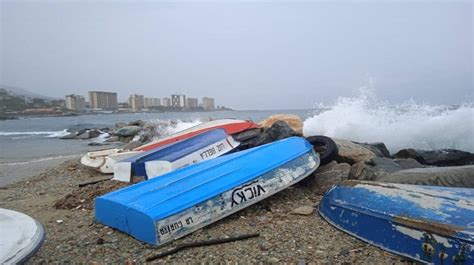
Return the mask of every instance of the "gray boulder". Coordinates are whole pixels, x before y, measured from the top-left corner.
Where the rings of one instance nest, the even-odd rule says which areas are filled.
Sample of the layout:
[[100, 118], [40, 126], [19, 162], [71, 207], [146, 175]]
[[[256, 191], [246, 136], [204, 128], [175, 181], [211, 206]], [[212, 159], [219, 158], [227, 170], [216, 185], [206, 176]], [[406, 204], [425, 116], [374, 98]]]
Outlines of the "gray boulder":
[[391, 159], [390, 158], [380, 157], [374, 157], [376, 158], [372, 158], [369, 162], [366, 162], [367, 165], [373, 166], [376, 170], [388, 172], [395, 172], [403, 169], [400, 165]]
[[363, 161], [369, 161], [373, 158], [377, 157], [376, 154], [367, 148], [359, 144], [354, 143], [346, 140], [338, 139], [333, 139], [337, 145], [339, 150], [335, 160], [340, 163], [345, 163], [354, 164]]
[[474, 154], [467, 152], [455, 149], [443, 149], [431, 151], [418, 150], [412, 149], [402, 149], [393, 156], [396, 158], [411, 158], [416, 160], [420, 163], [425, 165], [440, 166], [455, 166], [470, 165], [474, 165]]
[[335, 184], [348, 179], [349, 174], [351, 167], [348, 163], [339, 163], [339, 164], [333, 161], [328, 164], [320, 167], [301, 184], [309, 188], [317, 194], [322, 195], [330, 188]]
[[365, 180], [371, 180], [371, 181], [386, 175], [390, 173], [396, 172], [403, 169], [400, 165], [396, 163], [391, 159], [383, 157], [376, 157], [368, 161], [362, 161], [352, 165], [349, 176], [350, 179]]
[[409, 169], [398, 171], [376, 179], [375, 181], [384, 182], [423, 185], [430, 185], [452, 187], [457, 187], [474, 188], [474, 165], [470, 165], [466, 166], [442, 167], [419, 168]]
[[127, 137], [136, 135], [137, 133], [141, 131], [142, 128], [138, 126], [126, 126], [117, 130], [114, 134], [121, 137]]
[[392, 159], [394, 160], [392, 161], [396, 163], [403, 169], [419, 168], [423, 168], [427, 166], [420, 164], [417, 160], [410, 158], [405, 159], [400, 158]]
[[357, 143], [363, 146], [373, 152], [376, 156], [380, 157], [384, 157], [391, 158], [390, 153], [388, 149], [384, 143], [382, 142], [378, 142], [374, 143]]
[[102, 133], [96, 130], [87, 130], [87, 131], [76, 136], [74, 139], [89, 139], [98, 137], [98, 136]]

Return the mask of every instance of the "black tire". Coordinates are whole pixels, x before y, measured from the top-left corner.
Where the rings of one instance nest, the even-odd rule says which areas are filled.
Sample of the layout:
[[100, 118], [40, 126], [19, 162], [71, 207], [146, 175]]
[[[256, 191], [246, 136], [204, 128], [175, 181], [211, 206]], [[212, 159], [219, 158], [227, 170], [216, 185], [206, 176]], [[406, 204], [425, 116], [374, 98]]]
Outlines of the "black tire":
[[338, 153], [338, 148], [336, 144], [331, 138], [324, 136], [309, 136], [311, 137], [306, 137], [306, 140], [311, 143], [314, 147], [314, 149], [320, 156], [320, 165], [324, 165], [329, 163], [333, 160], [334, 160]]

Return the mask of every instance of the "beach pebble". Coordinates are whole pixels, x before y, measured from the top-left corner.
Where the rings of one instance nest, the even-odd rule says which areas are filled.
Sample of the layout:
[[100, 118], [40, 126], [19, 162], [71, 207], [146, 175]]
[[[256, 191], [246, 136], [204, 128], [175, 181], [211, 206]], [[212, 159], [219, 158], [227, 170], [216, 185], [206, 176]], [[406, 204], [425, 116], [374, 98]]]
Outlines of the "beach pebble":
[[291, 212], [292, 214], [301, 215], [311, 215], [313, 213], [314, 209], [314, 207], [312, 206], [302, 206], [295, 209]]

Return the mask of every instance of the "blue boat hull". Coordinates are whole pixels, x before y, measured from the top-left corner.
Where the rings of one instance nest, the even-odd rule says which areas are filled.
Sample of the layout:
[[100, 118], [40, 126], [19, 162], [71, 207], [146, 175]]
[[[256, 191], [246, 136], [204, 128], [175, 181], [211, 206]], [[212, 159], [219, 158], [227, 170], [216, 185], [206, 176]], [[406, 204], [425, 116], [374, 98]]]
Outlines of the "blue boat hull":
[[276, 193], [301, 180], [316, 170], [319, 165], [319, 157], [308, 142], [302, 138], [293, 137], [266, 145], [228, 155], [187, 167], [141, 183], [98, 197], [95, 205], [96, 219], [105, 225], [118, 229], [142, 241], [156, 245], [160, 245], [184, 236], [203, 227], [264, 199]]
[[319, 206], [319, 211], [322, 217], [334, 226], [362, 240], [396, 254], [402, 255], [421, 262], [439, 264], [473, 264], [474, 260], [474, 189], [423, 186], [383, 183], [349, 181], [335, 186], [326, 193]]

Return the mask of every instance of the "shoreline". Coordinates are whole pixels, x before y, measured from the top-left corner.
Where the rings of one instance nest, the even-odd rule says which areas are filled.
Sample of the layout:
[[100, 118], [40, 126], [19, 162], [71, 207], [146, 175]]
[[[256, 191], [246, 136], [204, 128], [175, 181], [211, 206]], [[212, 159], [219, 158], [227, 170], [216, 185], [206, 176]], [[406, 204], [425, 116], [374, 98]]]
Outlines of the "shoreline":
[[64, 201], [68, 194], [77, 193], [98, 195], [102, 192], [106, 193], [112, 184], [100, 183], [79, 189], [78, 184], [104, 175], [80, 165], [79, 159], [71, 159], [28, 179], [0, 188], [0, 200], [3, 208], [11, 209], [23, 212], [40, 221], [46, 229], [46, 239], [38, 253], [29, 260], [28, 264], [60, 262], [83, 262], [118, 263], [131, 262], [144, 263], [146, 258], [180, 243], [250, 233], [260, 233], [259, 237], [243, 241], [213, 246], [191, 249], [157, 260], [158, 263], [176, 262], [180, 263], [197, 261], [214, 263], [225, 261], [244, 263], [269, 262], [318, 262], [339, 263], [343, 262], [360, 263], [388, 263], [403, 264], [405, 259], [391, 254], [369, 245], [334, 228], [327, 223], [316, 213], [306, 216], [291, 214], [292, 209], [306, 205], [317, 205], [321, 197], [302, 185], [295, 185], [271, 197], [178, 240], [158, 248], [143, 243], [125, 234], [104, 226], [94, 221], [93, 214], [93, 206], [84, 199], [75, 200], [69, 209], [57, 209], [53, 206], [59, 201]]
[[205, 112], [228, 111], [236, 111], [232, 109], [224, 109], [202, 110], [180, 110], [180, 111], [173, 109], [174, 110], [154, 111], [150, 111], [128, 112], [100, 112], [82, 113], [70, 112], [72, 113], [50, 114], [33, 114], [25, 115], [21, 114], [15, 115], [6, 115], [0, 114], [0, 121], [9, 120], [26, 119], [31, 118], [54, 117], [71, 117], [76, 116], [99, 115], [105, 115], [128, 114], [138, 114], [161, 113], [196, 113], [194, 112], [201, 113]]

